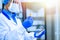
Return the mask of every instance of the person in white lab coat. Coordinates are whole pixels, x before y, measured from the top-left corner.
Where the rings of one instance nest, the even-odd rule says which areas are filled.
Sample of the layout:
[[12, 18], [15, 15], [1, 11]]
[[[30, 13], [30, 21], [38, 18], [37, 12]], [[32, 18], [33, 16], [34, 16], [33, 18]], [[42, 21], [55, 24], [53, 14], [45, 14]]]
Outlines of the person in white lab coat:
[[[23, 26], [21, 22], [19, 19], [15, 18], [16, 15], [14, 12], [12, 16], [12, 13], [10, 12], [11, 10], [9, 8], [11, 8], [12, 3], [11, 2], [12, 2], [12, 0], [3, 0], [3, 4], [4, 6], [3, 6], [4, 7], [1, 13], [0, 13], [0, 40], [36, 40], [36, 38], [34, 38], [34, 33], [32, 33], [33, 35], [30, 34], [29, 36], [29, 33], [27, 33], [26, 29]], [[10, 10], [8, 11], [8, 9]], [[11, 3], [11, 4], [10, 3]], [[10, 6], [9, 5], [10, 5]], [[13, 10], [13, 9], [12, 10]], [[14, 16], [13, 16], [14, 15]]]

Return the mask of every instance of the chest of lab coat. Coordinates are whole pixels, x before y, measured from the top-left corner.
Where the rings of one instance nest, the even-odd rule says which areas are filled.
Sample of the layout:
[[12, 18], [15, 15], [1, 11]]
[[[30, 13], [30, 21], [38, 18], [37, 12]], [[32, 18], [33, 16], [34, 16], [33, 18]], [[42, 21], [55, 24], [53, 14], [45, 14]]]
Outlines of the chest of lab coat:
[[[1, 34], [3, 33], [3, 35], [7, 36], [5, 38], [7, 38], [8, 37], [9, 40], [12, 40], [12, 38], [16, 40], [16, 39], [24, 39], [23, 35], [22, 35], [24, 31], [27, 31], [22, 27], [21, 21], [19, 19], [17, 19], [17, 24], [12, 19], [11, 20], [9, 20], [2, 13], [0, 14], [0, 23], [2, 23], [4, 25], [4, 28], [1, 29], [0, 31], [1, 32], [2, 30], [4, 30]], [[13, 35], [13, 34], [15, 34]], [[3, 32], [4, 32], [4, 33]], [[9, 36], [9, 37], [8, 36]], [[15, 36], [15, 37], [14, 36]], [[21, 37], [20, 37], [21, 36]], [[14, 37], [14, 38], [13, 37]]]
[[[28, 36], [30, 35], [26, 32], [26, 30], [22, 25], [21, 21], [19, 19], [15, 19], [17, 20], [17, 24], [11, 19], [12, 20], [7, 19], [1, 12], [0, 17], [0, 24], [3, 24], [3, 27], [0, 27], [1, 28], [0, 31], [0, 36], [1, 34], [0, 39], [3, 40], [35, 40], [37, 39], [32, 36]], [[3, 30], [5, 31], [2, 31]]]

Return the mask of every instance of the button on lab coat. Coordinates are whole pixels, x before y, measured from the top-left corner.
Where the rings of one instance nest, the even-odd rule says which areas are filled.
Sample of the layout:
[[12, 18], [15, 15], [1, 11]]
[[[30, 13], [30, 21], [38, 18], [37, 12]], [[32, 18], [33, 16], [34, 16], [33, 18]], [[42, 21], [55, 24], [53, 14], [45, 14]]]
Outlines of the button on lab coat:
[[[11, 19], [12, 20], [7, 19], [1, 12], [0, 15], [0, 40], [36, 40], [36, 38], [34, 38], [34, 35], [34, 33], [27, 33], [26, 29], [22, 26], [21, 21], [19, 19], [15, 19], [17, 20], [17, 24]], [[33, 34], [32, 36], [31, 34], [32, 34]]]

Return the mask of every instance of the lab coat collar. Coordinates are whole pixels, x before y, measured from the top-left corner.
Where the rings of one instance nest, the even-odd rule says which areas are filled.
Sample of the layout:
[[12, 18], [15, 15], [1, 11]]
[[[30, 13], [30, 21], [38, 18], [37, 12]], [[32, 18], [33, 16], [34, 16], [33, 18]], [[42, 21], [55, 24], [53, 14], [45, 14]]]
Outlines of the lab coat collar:
[[11, 15], [11, 12], [7, 11], [9, 10], [3, 9], [2, 11], [3, 15], [5, 15], [10, 21], [11, 19], [10, 20]]
[[17, 24], [16, 17], [16, 13], [13, 13], [11, 16], [14, 22]]
[[4, 9], [2, 11], [3, 15], [5, 15], [10, 21], [11, 19], [11, 17], [16, 24], [17, 24], [16, 18], [14, 17], [16, 17], [16, 13], [12, 13], [8, 10]]

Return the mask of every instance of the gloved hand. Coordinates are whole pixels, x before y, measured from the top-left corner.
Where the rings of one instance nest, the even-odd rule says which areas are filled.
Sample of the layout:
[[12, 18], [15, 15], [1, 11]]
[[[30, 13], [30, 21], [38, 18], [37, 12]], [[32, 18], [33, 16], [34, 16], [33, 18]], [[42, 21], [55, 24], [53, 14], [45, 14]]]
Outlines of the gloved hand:
[[36, 32], [35, 30], [34, 37], [36, 38], [40, 38], [44, 35], [46, 31], [44, 30], [42, 30], [39, 34], [39, 35], [36, 34], [40, 31], [38, 29]]
[[27, 19], [26, 18], [22, 24], [25, 29], [26, 29], [32, 26], [33, 24], [33, 19], [30, 15]]

